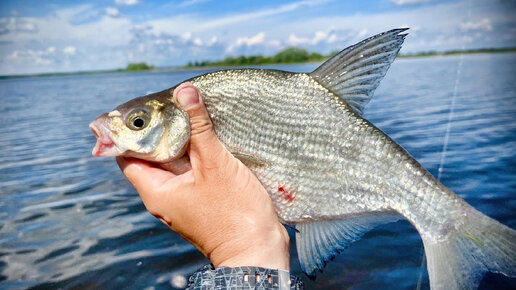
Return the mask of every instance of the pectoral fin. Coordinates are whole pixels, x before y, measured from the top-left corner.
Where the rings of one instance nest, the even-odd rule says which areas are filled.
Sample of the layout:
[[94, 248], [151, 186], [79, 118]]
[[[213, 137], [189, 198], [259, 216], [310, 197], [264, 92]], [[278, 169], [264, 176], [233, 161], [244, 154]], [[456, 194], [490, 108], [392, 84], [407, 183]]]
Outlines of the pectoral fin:
[[264, 168], [268, 166], [268, 164], [263, 160], [261, 160], [253, 156], [244, 153], [236, 152], [231, 152], [234, 157], [238, 159], [245, 165], [249, 168]]

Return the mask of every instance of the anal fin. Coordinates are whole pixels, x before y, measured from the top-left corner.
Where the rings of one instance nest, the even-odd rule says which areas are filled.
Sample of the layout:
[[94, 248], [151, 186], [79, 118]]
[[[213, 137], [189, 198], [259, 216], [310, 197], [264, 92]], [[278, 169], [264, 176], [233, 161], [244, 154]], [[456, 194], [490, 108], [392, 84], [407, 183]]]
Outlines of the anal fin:
[[323, 269], [328, 261], [332, 259], [349, 245], [353, 242], [358, 240], [368, 231], [381, 224], [398, 221], [402, 216], [392, 213], [378, 213], [374, 214], [366, 215], [339, 220], [321, 221], [316, 221], [296, 224], [296, 242], [298, 255], [302, 270], [311, 278], [315, 278], [315, 271]]

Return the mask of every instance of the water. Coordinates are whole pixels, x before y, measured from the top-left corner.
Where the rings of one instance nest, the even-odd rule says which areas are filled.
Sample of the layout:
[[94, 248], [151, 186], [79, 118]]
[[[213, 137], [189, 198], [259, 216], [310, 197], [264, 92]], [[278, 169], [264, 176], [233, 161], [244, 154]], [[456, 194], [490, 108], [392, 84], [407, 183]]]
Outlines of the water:
[[[94, 158], [89, 154], [96, 140], [87, 126], [95, 117], [134, 97], [161, 90], [206, 71], [195, 70], [178, 72], [98, 75], [0, 80], [0, 274], [0, 288], [138, 288], [158, 289], [183, 286], [189, 274], [208, 262], [195, 249], [146, 212], [137, 194], [123, 177], [112, 158]], [[511, 227], [516, 229], [516, 81], [516, 54], [484, 54], [465, 56], [460, 78], [442, 182], [481, 211]], [[373, 101], [367, 106], [365, 116], [404, 147], [436, 177], [439, 164], [459, 57], [400, 59], [395, 62], [377, 90]], [[423, 249], [419, 235], [407, 221], [400, 221], [371, 231], [330, 263], [314, 282], [301, 274], [292, 240], [292, 271], [304, 278], [308, 289], [350, 288], [357, 289], [397, 288], [414, 290], [418, 280]], [[514, 279], [503, 279], [500, 275], [490, 274], [483, 280], [483, 288], [515, 287]], [[294, 71], [311, 71], [317, 63], [274, 67]], [[422, 289], [429, 288], [426, 267], [423, 272]]]

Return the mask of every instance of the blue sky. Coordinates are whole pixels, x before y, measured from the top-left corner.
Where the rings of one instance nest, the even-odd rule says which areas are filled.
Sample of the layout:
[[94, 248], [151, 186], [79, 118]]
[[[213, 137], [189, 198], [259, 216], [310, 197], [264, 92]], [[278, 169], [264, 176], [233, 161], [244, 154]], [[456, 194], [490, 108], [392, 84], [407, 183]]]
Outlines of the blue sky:
[[175, 1], [144, 0], [52, 1], [18, 0], [1, 0], [0, 5], [0, 75], [110, 69], [125, 67], [130, 62], [144, 61], [159, 67], [183, 65], [190, 61], [209, 59], [214, 60], [229, 56], [258, 54], [271, 55], [286, 47], [295, 46], [324, 53], [343, 48], [374, 34], [397, 27], [411, 27], [402, 52], [439, 51], [465, 48], [516, 47], [516, 0], [383, 0], [343, 1], [332, 0], [248, 1], [181, 0]]

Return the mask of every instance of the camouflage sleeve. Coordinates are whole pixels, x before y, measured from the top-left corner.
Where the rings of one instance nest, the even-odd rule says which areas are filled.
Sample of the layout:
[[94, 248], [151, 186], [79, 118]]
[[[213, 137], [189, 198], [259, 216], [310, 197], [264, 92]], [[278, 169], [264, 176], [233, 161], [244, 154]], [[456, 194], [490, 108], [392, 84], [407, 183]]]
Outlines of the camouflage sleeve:
[[238, 267], [234, 268], [224, 267], [220, 267], [216, 269], [211, 265], [206, 265], [198, 270], [190, 276], [187, 288], [189, 290], [228, 289], [258, 289], [262, 290], [277, 289], [283, 290], [286, 289], [303, 289], [303, 284], [302, 280], [286, 271], [255, 267]]

